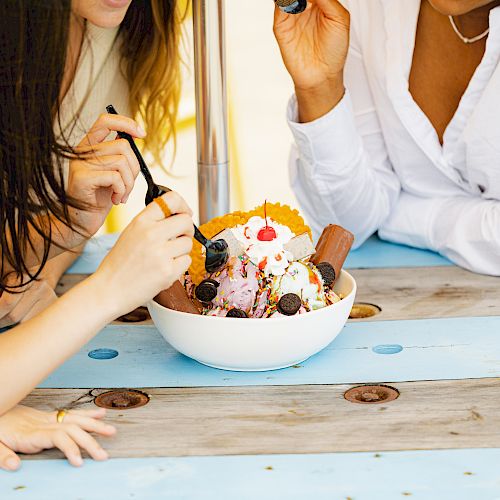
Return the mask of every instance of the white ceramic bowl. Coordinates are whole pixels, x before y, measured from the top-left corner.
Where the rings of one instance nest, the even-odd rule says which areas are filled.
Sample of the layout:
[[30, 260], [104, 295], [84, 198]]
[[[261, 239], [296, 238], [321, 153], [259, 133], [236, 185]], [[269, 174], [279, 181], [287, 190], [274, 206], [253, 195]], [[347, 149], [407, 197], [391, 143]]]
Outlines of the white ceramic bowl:
[[343, 270], [334, 288], [337, 293], [342, 293], [344, 297], [340, 302], [319, 310], [296, 316], [267, 319], [245, 319], [213, 317], [183, 313], [166, 308], [153, 301], [148, 302], [148, 308], [155, 325], [168, 343], [181, 353], [206, 365], [221, 369], [237, 371], [263, 371], [287, 367], [301, 362], [323, 349], [340, 333], [348, 318], [353, 305], [356, 291], [356, 282], [349, 273]]

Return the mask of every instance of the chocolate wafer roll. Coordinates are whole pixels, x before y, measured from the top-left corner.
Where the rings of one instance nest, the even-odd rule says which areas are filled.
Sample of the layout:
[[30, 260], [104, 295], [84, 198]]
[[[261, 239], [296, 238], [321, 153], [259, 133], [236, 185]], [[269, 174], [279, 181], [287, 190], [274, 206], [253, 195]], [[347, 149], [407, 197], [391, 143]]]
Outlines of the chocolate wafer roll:
[[354, 235], [350, 232], [342, 227], [337, 225], [328, 225], [324, 230], [316, 246], [316, 252], [311, 259], [311, 262], [317, 266], [320, 272], [324, 277], [325, 285], [332, 286], [340, 275], [341, 270], [354, 241]]
[[161, 292], [155, 298], [156, 302], [165, 307], [174, 310], [199, 315], [201, 313], [189, 297], [184, 287], [180, 281], [176, 281], [170, 288]]

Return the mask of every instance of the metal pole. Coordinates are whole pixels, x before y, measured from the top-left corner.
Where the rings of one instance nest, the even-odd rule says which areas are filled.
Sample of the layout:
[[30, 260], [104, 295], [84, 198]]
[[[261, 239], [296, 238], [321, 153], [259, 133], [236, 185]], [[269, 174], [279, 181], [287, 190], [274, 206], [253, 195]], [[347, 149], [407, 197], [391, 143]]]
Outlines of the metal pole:
[[224, 0], [193, 0], [194, 48], [197, 135], [199, 208], [200, 223], [229, 212], [229, 169], [227, 139], [227, 109], [225, 63], [224, 6]]

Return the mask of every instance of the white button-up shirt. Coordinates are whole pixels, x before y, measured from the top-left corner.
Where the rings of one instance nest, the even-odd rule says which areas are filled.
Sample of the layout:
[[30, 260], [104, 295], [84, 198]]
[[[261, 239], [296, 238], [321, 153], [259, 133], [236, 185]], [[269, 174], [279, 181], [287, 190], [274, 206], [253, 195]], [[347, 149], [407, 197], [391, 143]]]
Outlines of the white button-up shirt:
[[316, 235], [328, 223], [337, 222], [355, 233], [357, 247], [377, 230], [383, 239], [439, 252], [458, 264], [476, 272], [500, 276], [500, 6], [490, 12], [490, 31], [483, 59], [476, 70], [453, 118], [445, 131], [442, 147], [432, 124], [410, 95], [408, 82], [412, 61], [420, 0], [350, 0], [345, 2], [351, 14], [351, 45], [345, 70], [347, 92], [342, 101], [329, 113], [313, 122], [301, 124], [297, 122], [297, 106], [295, 98], [291, 100], [288, 112], [289, 123], [296, 142], [290, 161], [291, 182], [297, 197]]

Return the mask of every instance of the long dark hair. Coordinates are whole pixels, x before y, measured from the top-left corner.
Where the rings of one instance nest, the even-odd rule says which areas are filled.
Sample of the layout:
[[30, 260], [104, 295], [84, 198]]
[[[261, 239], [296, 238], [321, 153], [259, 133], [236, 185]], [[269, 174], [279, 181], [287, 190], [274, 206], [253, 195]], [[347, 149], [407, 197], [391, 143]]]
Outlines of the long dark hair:
[[[75, 157], [73, 149], [54, 134], [54, 124], [58, 117], [61, 86], [65, 69], [72, 0], [0, 0], [0, 177], [2, 184], [0, 199], [1, 250], [0, 291], [15, 291], [16, 287], [7, 287], [4, 282], [7, 269], [28, 276], [28, 282], [37, 278], [48, 258], [52, 240], [53, 225], [49, 222], [55, 220], [77, 231], [69, 215], [68, 207], [83, 208], [65, 193], [63, 159]], [[166, 116], [164, 127], [170, 134], [177, 110], [179, 79], [178, 49], [181, 17], [177, 10], [175, 0], [134, 0], [120, 29], [122, 39], [122, 55], [131, 90], [131, 106], [135, 114], [141, 114], [147, 128], [149, 123], [157, 125], [159, 116]], [[34, 250], [32, 231], [41, 236], [45, 245], [35, 253], [40, 256], [40, 264], [35, 272], [31, 272], [25, 256], [28, 249]], [[152, 51], [161, 61], [170, 58], [170, 65], [153, 66], [151, 56], [147, 58], [149, 64], [141, 69], [140, 58]], [[140, 71], [141, 77], [146, 83], [139, 88], [132, 71]], [[167, 81], [171, 93], [167, 96], [159, 90]]]

